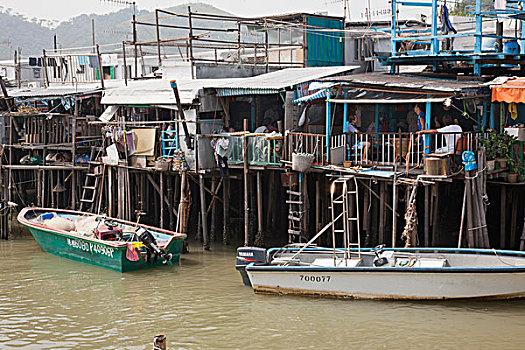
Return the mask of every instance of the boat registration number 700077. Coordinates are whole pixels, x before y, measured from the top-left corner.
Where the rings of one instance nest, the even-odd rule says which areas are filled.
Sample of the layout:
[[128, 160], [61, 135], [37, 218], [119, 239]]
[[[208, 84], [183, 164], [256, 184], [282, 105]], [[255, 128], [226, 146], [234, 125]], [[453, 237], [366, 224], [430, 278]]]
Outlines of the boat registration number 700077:
[[320, 276], [310, 275], [299, 275], [301, 281], [310, 282], [322, 283], [326, 283], [330, 282], [330, 280], [331, 276], [327, 275]]

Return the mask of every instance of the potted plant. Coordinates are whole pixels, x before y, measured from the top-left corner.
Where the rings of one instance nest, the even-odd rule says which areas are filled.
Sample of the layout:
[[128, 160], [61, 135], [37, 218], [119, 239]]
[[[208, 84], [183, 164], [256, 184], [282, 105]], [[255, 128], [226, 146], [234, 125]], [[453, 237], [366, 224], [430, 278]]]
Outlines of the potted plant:
[[487, 136], [483, 136], [480, 138], [480, 142], [481, 142], [485, 149], [486, 163], [486, 167], [488, 171], [493, 171], [495, 168], [496, 148], [494, 145], [493, 139], [495, 138], [496, 133], [494, 132], [490, 132]]
[[498, 133], [495, 140], [496, 152], [496, 156], [497, 156], [496, 160], [499, 164], [499, 168], [505, 168], [507, 165], [507, 160], [512, 159], [511, 154], [512, 146], [516, 139], [514, 136], [512, 136], [505, 132]]
[[508, 164], [510, 170], [507, 176], [507, 182], [511, 183], [515, 183], [518, 182], [518, 174], [515, 161], [512, 157], [508, 156], [506, 159], [506, 164]]
[[497, 164], [499, 168], [503, 168], [507, 167], [507, 161], [511, 156], [511, 152], [512, 146], [516, 138], [506, 133], [500, 133], [493, 131], [488, 134], [487, 138], [482, 136], [481, 141], [486, 150], [487, 164], [487, 170], [491, 171], [495, 169]]

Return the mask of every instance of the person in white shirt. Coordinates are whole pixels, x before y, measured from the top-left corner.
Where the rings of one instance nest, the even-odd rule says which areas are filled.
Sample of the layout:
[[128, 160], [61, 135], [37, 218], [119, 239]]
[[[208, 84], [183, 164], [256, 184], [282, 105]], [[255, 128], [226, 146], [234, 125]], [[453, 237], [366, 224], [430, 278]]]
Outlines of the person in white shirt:
[[[454, 153], [455, 149], [455, 145], [458, 139], [461, 138], [462, 130], [461, 126], [454, 124], [452, 118], [448, 115], [443, 116], [443, 127], [439, 127], [437, 129], [425, 130], [420, 131], [420, 133], [443, 133], [447, 134], [443, 136], [443, 142], [442, 147], [436, 149], [436, 153]], [[435, 120], [437, 126], [439, 126], [438, 120]]]

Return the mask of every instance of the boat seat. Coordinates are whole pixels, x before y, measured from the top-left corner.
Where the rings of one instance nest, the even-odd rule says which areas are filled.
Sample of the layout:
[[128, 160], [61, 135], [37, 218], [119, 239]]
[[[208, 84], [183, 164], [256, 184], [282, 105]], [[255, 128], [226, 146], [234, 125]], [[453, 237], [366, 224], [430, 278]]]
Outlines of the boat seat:
[[449, 266], [446, 258], [397, 258], [396, 260], [395, 267], [409, 267], [432, 268], [436, 268]]
[[358, 266], [361, 262], [361, 258], [356, 258], [346, 259], [346, 265], [345, 263], [345, 259], [337, 258], [335, 261], [335, 266], [334, 263], [334, 259], [332, 258], [317, 258], [312, 262], [311, 266], [330, 267], [354, 267]]

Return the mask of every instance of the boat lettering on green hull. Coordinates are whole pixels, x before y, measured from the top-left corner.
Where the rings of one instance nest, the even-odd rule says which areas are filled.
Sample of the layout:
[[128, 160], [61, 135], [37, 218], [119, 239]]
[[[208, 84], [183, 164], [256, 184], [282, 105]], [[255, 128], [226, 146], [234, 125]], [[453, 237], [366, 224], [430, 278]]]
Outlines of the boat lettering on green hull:
[[101, 245], [96, 244], [89, 242], [90, 243], [76, 239], [67, 238], [67, 244], [72, 247], [83, 251], [90, 252], [93, 254], [99, 254], [107, 256], [113, 258], [114, 248], [105, 247]]
[[143, 269], [161, 265], [169, 265], [179, 261], [185, 234], [178, 233], [145, 225], [112, 218], [103, 217], [88, 213], [67, 210], [38, 208], [24, 208], [18, 216], [19, 222], [27, 226], [42, 250], [60, 257], [121, 272]]

